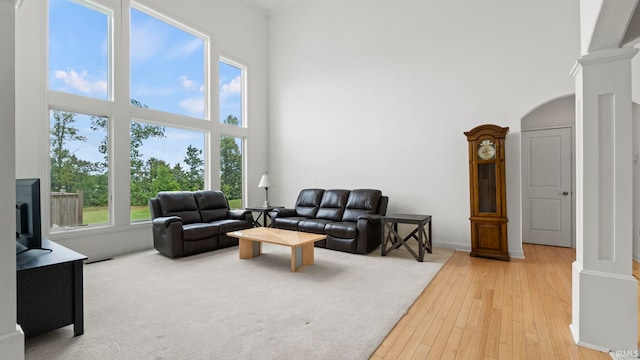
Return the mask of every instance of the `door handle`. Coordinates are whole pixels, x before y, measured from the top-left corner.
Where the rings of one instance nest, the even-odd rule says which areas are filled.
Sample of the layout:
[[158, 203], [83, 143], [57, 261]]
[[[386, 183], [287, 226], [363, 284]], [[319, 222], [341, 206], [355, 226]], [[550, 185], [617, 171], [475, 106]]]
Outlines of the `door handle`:
[[561, 193], [558, 194], [565, 196], [568, 196], [569, 194], [569, 192], [565, 191]]

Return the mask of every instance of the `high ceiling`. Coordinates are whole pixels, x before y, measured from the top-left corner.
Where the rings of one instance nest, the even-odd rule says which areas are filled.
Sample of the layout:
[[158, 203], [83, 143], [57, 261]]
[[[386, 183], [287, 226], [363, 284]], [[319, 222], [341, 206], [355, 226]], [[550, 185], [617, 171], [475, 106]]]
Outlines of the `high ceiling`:
[[247, 0], [252, 3], [264, 11], [266, 15], [271, 15], [283, 9], [293, 5], [302, 0]]

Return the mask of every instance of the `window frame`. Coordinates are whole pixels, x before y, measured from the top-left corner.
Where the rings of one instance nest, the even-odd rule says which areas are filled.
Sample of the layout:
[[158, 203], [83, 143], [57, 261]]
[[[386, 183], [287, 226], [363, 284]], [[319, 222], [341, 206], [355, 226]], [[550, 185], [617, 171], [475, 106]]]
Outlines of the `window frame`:
[[[132, 221], [130, 217], [130, 123], [134, 121], [200, 132], [204, 133], [204, 189], [220, 189], [220, 135], [242, 138], [242, 196], [245, 207], [247, 200], [247, 148], [250, 120], [248, 112], [248, 68], [240, 62], [222, 54], [213, 47], [210, 35], [182, 21], [135, 1], [89, 0], [71, 0], [82, 5], [109, 15], [108, 56], [108, 99], [98, 99], [49, 89], [49, 21], [48, 0], [43, 5], [45, 16], [44, 38], [45, 56], [43, 64], [45, 69], [43, 119], [47, 134], [50, 130], [49, 114], [51, 109], [107, 117], [109, 125], [108, 180], [109, 223], [101, 226], [85, 227], [52, 232], [49, 216], [43, 216], [43, 226], [46, 230], [46, 235], [53, 234], [52, 238], [70, 238], [125, 230], [131, 227], [148, 226], [149, 221]], [[204, 118], [197, 118], [145, 108], [130, 106], [130, 11], [132, 7], [204, 40]], [[219, 79], [218, 62], [222, 60], [241, 69], [243, 74], [242, 95], [243, 127], [226, 125], [219, 122], [219, 108], [220, 96], [218, 83]], [[51, 177], [49, 136], [46, 136], [44, 150], [43, 208], [48, 209], [50, 205]]]
[[[217, 149], [218, 159], [216, 174], [220, 174], [220, 164], [219, 160], [220, 152], [220, 136], [228, 136], [241, 139], [242, 173], [242, 182], [241, 186], [242, 190], [242, 207], [248, 207], [248, 176], [247, 172], [248, 166], [248, 156], [247, 152], [249, 139], [248, 138], [250, 119], [248, 108], [248, 70], [247, 66], [227, 56], [219, 55], [215, 66], [218, 67], [220, 62], [224, 62], [241, 70], [241, 80], [242, 84], [241, 95], [242, 126], [236, 126], [222, 123], [220, 120], [221, 117], [219, 108], [220, 94], [219, 90], [220, 86], [217, 87], [217, 103], [216, 110], [218, 118], [217, 121], [211, 121], [218, 124], [221, 128], [219, 135], [216, 139], [218, 143]], [[217, 178], [218, 183], [216, 187], [221, 188], [221, 180], [219, 175]], [[219, 79], [219, 69], [216, 70]]]
[[[203, 63], [203, 93], [204, 108], [203, 118], [192, 117], [180, 114], [167, 112], [160, 110], [148, 109], [177, 116], [173, 121], [180, 122], [179, 118], [196, 119], [202, 122], [210, 121], [212, 112], [211, 110], [212, 86], [212, 70], [210, 65], [211, 59], [211, 37], [203, 32], [198, 30], [147, 6], [135, 1], [130, 1], [127, 10], [127, 32], [129, 36], [127, 38], [127, 50], [130, 49], [131, 20], [130, 15], [132, 9], [136, 10], [187, 33], [199, 38], [203, 41], [203, 52], [204, 56]], [[130, 96], [131, 67], [130, 62], [131, 56], [130, 51], [127, 55], [127, 84], [128, 88], [127, 92]], [[162, 120], [165, 121], [171, 121], [173, 120]], [[217, 70], [215, 75], [217, 76]], [[196, 127], [200, 127], [195, 124]]]

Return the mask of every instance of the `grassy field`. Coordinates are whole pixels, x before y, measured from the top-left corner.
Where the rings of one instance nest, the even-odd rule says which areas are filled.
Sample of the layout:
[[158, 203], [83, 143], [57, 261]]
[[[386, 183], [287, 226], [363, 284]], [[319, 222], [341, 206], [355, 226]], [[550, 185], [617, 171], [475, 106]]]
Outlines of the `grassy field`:
[[[83, 224], [87, 225], [92, 224], [108, 223], [108, 211], [107, 207], [87, 207], [83, 209]], [[132, 206], [130, 212], [130, 217], [131, 221], [137, 221], [148, 220], [151, 218], [148, 206]], [[241, 208], [242, 199], [234, 199], [229, 201], [230, 208]]]

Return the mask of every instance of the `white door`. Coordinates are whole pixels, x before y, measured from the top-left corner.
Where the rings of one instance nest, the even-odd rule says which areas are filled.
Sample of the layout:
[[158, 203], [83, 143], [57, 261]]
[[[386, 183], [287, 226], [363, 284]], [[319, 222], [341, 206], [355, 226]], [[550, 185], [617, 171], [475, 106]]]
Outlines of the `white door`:
[[572, 128], [557, 128], [552, 129], [529, 131], [523, 131], [522, 138], [523, 242], [530, 243], [568, 247], [572, 247], [572, 231], [573, 227], [572, 206], [573, 193], [572, 188]]

